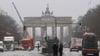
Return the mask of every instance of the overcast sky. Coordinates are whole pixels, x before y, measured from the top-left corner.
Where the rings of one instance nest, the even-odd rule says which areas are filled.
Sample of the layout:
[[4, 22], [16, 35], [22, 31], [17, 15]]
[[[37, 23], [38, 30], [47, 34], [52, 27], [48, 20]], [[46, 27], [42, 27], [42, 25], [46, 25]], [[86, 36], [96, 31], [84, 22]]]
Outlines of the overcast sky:
[[12, 16], [13, 18], [17, 20], [17, 22], [20, 22], [15, 10], [12, 4], [12, 1], [14, 2], [16, 6], [22, 17], [23, 18], [29, 16], [41, 16], [42, 14], [42, 10], [45, 11], [45, 9], [47, 6], [47, 4], [49, 4], [50, 10], [54, 12], [54, 16], [69, 16], [73, 18], [71, 19], [77, 19], [79, 15], [80, 16], [81, 16], [85, 14], [89, 8], [95, 7], [96, 5], [100, 4], [100, 0], [4, 0], [0, 0], [0, 8], [8, 13], [8, 15]]
[[98, 4], [100, 4], [100, 0], [4, 0], [0, 0], [0, 7], [1, 9], [6, 11], [10, 15], [16, 19], [18, 18], [17, 14], [16, 14], [15, 10], [12, 5], [11, 2], [14, 1], [15, 4], [22, 17], [31, 16], [41, 16], [42, 12], [42, 10], [45, 11], [45, 9], [47, 6], [47, 4], [49, 4], [50, 10], [54, 12], [54, 16], [70, 16], [74, 19], [77, 19], [78, 16], [84, 15], [89, 8], [94, 7]]

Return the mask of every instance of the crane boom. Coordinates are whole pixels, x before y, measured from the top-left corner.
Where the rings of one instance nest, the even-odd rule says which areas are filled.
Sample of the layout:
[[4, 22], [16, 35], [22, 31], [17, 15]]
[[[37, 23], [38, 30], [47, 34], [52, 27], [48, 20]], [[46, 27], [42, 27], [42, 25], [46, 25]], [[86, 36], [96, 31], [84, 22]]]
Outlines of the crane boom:
[[[23, 25], [23, 21], [21, 16], [20, 15], [20, 14], [15, 5], [13, 1], [12, 4], [14, 8], [16, 11], [17, 15], [18, 15], [20, 20], [22, 23]], [[26, 37], [30, 38], [31, 36], [27, 30], [25, 30], [25, 31], [27, 35]]]
[[20, 15], [20, 14], [17, 9], [13, 1], [12, 4], [17, 13], [17, 16], [18, 14], [20, 21], [21, 19], [21, 21], [23, 25], [23, 21], [21, 16]]

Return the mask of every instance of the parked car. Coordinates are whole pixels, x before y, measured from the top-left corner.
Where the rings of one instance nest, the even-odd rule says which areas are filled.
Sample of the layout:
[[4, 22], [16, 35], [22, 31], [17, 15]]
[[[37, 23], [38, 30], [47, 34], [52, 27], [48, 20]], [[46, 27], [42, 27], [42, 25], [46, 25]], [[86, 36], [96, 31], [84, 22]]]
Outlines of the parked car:
[[0, 41], [0, 51], [3, 52], [4, 52], [4, 46], [3, 48], [4, 44], [3, 46], [3, 41]]
[[70, 52], [73, 51], [77, 51], [78, 52], [79, 51], [77, 43], [77, 40], [76, 42], [77, 38], [71, 38], [70, 48]]

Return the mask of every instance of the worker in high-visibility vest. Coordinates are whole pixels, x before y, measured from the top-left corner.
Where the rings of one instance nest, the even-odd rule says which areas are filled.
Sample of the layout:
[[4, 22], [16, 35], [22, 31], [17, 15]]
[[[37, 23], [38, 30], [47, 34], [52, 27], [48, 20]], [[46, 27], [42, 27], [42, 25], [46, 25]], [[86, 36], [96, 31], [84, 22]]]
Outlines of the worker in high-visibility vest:
[[23, 37], [26, 38], [31, 38], [30, 34], [29, 33], [26, 28], [26, 26], [24, 26], [23, 33]]
[[84, 32], [83, 36], [88, 34], [88, 32]]

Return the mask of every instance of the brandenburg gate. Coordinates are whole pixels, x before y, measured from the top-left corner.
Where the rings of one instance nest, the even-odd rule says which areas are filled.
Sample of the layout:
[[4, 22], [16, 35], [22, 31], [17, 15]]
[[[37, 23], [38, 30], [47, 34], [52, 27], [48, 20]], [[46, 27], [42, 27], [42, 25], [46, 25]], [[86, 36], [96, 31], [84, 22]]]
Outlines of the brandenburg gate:
[[58, 36], [57, 35], [57, 27], [60, 27], [60, 41], [63, 41], [63, 28], [64, 26], [68, 26], [68, 36], [66, 37], [68, 42], [69, 42], [71, 38], [72, 28], [72, 23], [71, 25], [72, 21], [72, 17], [62, 17], [64, 16], [60, 17], [53, 16], [53, 12], [50, 12], [48, 5], [45, 11], [46, 12], [42, 12], [42, 16], [38, 17], [24, 17], [24, 25], [27, 27], [32, 27], [33, 31], [32, 29], [33, 33], [33, 37], [35, 37], [35, 29], [36, 27], [40, 27], [41, 29], [41, 39], [43, 39], [44, 31], [45, 31], [45, 27], [52, 27], [52, 37]]

